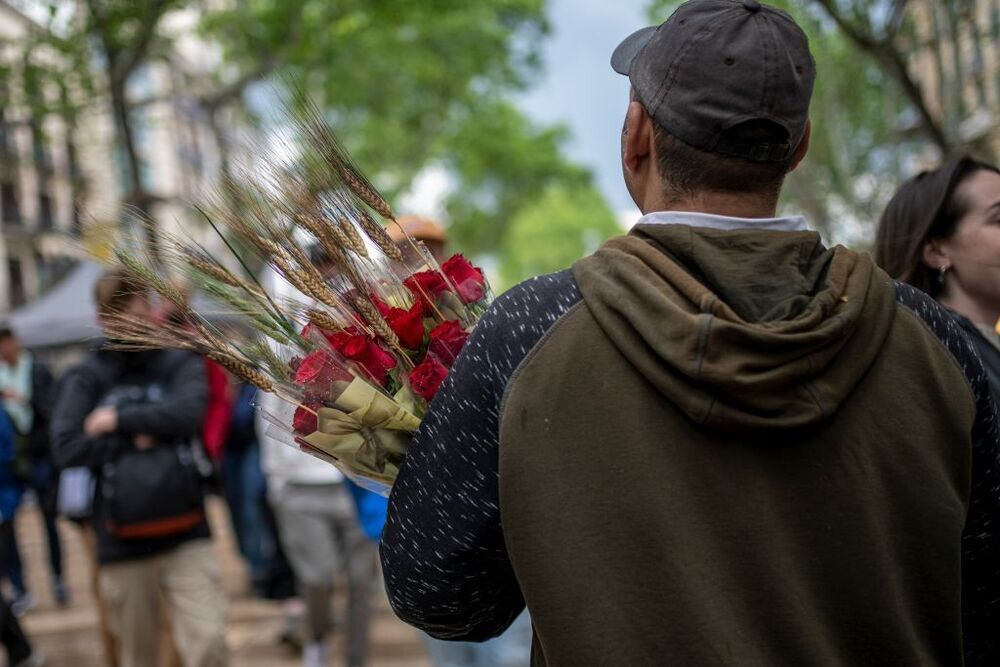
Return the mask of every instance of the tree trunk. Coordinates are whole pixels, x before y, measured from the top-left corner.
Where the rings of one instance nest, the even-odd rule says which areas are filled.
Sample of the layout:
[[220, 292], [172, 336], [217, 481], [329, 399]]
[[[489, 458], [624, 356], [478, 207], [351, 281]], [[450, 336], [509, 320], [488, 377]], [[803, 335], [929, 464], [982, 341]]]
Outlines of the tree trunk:
[[895, 47], [888, 45], [879, 49], [877, 56], [889, 75], [897, 81], [907, 98], [915, 108], [920, 118], [921, 125], [928, 137], [939, 149], [943, 156], [948, 156], [954, 149], [938, 120], [934, 117], [929, 108], [919, 85], [912, 76], [905, 60]]
[[[913, 77], [903, 56], [894, 43], [895, 31], [883, 37], [877, 37], [872, 34], [870, 27], [859, 26], [851, 22], [833, 0], [814, 0], [857, 47], [874, 57], [885, 72], [898, 83], [909, 101], [915, 108], [920, 118], [922, 128], [927, 136], [939, 149], [944, 156], [952, 153], [953, 147], [939, 121], [935, 119], [929, 108], [918, 83]], [[901, 3], [897, 6], [900, 13], [904, 10], [905, 4]], [[895, 22], [901, 22], [901, 18]]]
[[[126, 193], [123, 198], [123, 205], [130, 207], [138, 214], [147, 219], [152, 220], [150, 208], [154, 198], [143, 186], [140, 159], [136, 146], [134, 129], [132, 125], [129, 105], [126, 96], [124, 81], [117, 81], [112, 78], [109, 82], [113, 117], [115, 121], [116, 143], [124, 160]], [[158, 263], [160, 259], [160, 248], [159, 235], [155, 223], [144, 226], [147, 239], [148, 251], [153, 261]]]

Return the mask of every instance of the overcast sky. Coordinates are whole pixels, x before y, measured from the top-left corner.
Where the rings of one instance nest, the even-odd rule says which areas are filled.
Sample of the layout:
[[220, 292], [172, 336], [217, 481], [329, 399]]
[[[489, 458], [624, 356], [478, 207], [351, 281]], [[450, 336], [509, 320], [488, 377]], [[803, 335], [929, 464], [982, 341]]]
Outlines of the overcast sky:
[[573, 136], [568, 146], [570, 157], [593, 170], [598, 186], [614, 210], [619, 211], [635, 208], [622, 182], [619, 152], [620, 133], [628, 96], [627, 79], [613, 72], [609, 66], [610, 55], [619, 42], [632, 32], [648, 24], [645, 14], [646, 0], [550, 0], [549, 13], [553, 31], [543, 46], [544, 74], [533, 89], [520, 100], [522, 109], [535, 119], [546, 123], [563, 122], [569, 126]]

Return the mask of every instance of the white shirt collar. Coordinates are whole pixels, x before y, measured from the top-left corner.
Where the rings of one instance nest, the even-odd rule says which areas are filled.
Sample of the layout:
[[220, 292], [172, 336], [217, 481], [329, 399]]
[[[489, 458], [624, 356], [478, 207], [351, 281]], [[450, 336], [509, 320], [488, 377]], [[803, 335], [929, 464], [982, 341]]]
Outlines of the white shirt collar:
[[809, 230], [804, 216], [791, 216], [772, 218], [744, 218], [725, 216], [696, 212], [659, 211], [647, 214], [640, 218], [636, 224], [670, 224], [724, 230], [732, 230], [749, 229], [796, 232]]

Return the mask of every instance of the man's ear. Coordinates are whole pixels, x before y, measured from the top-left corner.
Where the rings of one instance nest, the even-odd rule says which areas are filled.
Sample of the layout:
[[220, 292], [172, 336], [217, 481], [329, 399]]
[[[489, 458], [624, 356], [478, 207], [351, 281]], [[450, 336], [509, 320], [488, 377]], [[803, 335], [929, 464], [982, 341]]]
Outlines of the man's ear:
[[634, 173], [640, 169], [652, 153], [653, 141], [653, 134], [651, 121], [643, 106], [637, 101], [632, 101], [629, 105], [626, 118], [625, 134], [623, 156], [623, 163], [627, 171]]
[[811, 135], [811, 119], [808, 119], [806, 125], [802, 138], [795, 150], [790, 167], [789, 172], [794, 171], [799, 165], [805, 157], [808, 151]]

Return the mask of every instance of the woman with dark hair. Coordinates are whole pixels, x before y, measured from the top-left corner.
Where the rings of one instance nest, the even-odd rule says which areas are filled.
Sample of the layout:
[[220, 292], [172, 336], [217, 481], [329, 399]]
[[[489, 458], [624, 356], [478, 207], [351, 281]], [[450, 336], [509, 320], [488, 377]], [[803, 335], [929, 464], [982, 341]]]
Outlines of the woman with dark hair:
[[951, 310], [976, 347], [988, 372], [993, 396], [1000, 406], [1000, 339], [996, 327], [1000, 312], [1000, 169], [965, 156], [949, 162], [937, 170], [923, 172], [906, 182], [893, 197], [881, 219], [876, 237], [875, 260], [893, 277], [917, 287]]

